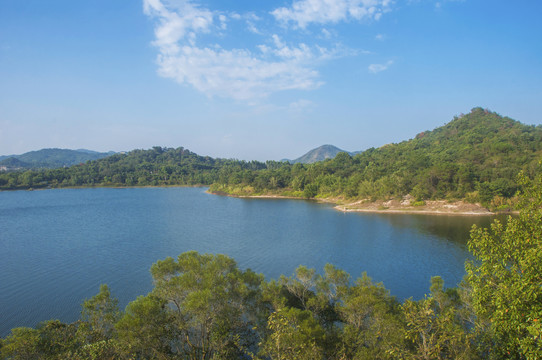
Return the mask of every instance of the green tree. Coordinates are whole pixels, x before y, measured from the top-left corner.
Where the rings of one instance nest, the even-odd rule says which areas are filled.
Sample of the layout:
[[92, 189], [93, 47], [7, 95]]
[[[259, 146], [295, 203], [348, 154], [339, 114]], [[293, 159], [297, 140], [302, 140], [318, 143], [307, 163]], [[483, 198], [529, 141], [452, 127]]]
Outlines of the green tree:
[[474, 357], [471, 347], [471, 336], [461, 318], [459, 311], [462, 306], [458, 290], [454, 288], [444, 290], [443, 281], [438, 275], [431, 279], [430, 295], [418, 301], [406, 300], [402, 306], [407, 324], [405, 336], [412, 346], [412, 350], [406, 353], [406, 358], [427, 360], [434, 359], [470, 359]]
[[176, 262], [173, 258], [167, 258], [154, 264], [151, 268], [151, 273], [155, 283], [155, 287], [152, 294], [166, 303], [166, 308], [173, 319], [173, 330], [179, 337], [172, 343], [177, 353], [189, 359], [239, 358], [243, 352], [257, 342], [253, 328], [257, 325], [255, 316], [259, 302], [260, 288], [263, 278], [249, 270], [243, 271], [239, 270], [234, 260], [224, 255], [202, 255], [194, 251], [180, 254]]
[[36, 329], [26, 328], [15, 328], [7, 338], [0, 342], [0, 359], [63, 359], [70, 358], [81, 345], [76, 336], [77, 328], [77, 323], [71, 324], [67, 324], [63, 323], [58, 320], [49, 320], [38, 325]]
[[401, 315], [399, 304], [389, 293], [382, 283], [374, 284], [367, 274], [363, 273], [362, 277], [357, 279], [355, 285], [345, 288], [337, 306], [343, 325], [341, 352], [343, 358], [354, 359], [394, 359], [403, 347], [404, 325]]
[[172, 322], [173, 318], [168, 312], [165, 306], [165, 301], [150, 294], [146, 296], [140, 296], [135, 300], [129, 303], [122, 318], [118, 322], [115, 327], [118, 332], [119, 341], [121, 350], [130, 358], [147, 359], [168, 359], [173, 355], [171, 347], [171, 343], [175, 340], [176, 332]]
[[99, 293], [91, 298], [84, 301], [82, 307], [81, 318], [82, 322], [79, 328], [79, 332], [86, 337], [88, 342], [92, 342], [102, 340], [106, 340], [112, 338], [115, 324], [119, 319], [121, 314], [118, 309], [118, 300], [111, 296], [109, 288], [106, 284], [101, 284]]
[[270, 332], [262, 346], [262, 354], [273, 360], [288, 360], [292, 359], [303, 360], [315, 360], [323, 358], [323, 350], [320, 344], [324, 341], [325, 332], [318, 322], [312, 315], [311, 311], [285, 307], [273, 313], [268, 317], [268, 328]]
[[23, 327], [13, 328], [8, 336], [4, 339], [2, 341], [0, 349], [1, 358], [4, 359], [24, 360], [29, 359], [41, 359], [40, 355], [39, 340], [40, 340], [39, 331], [35, 329]]
[[542, 263], [542, 173], [532, 181], [521, 173], [518, 182], [523, 188], [521, 199], [522, 209], [518, 217], [509, 217], [505, 225], [497, 220], [491, 225], [491, 230], [473, 227], [468, 247], [477, 259], [466, 264], [467, 277], [472, 289], [472, 301], [480, 322], [488, 321], [495, 338], [495, 345], [493, 350], [500, 359], [542, 359]]

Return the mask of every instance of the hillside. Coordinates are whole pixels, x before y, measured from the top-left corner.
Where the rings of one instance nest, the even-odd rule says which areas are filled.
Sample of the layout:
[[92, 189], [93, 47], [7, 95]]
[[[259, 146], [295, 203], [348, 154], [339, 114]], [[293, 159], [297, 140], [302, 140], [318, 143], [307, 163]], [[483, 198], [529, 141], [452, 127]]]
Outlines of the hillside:
[[100, 159], [115, 154], [112, 152], [102, 153], [84, 149], [76, 150], [51, 148], [28, 152], [21, 155], [0, 156], [0, 166], [4, 166], [11, 170], [26, 169], [30, 169], [47, 168], [51, 169], [63, 167], [67, 167], [78, 164], [87, 162], [87, 161]]
[[337, 154], [341, 152], [345, 152], [345, 151], [336, 147], [332, 145], [323, 145], [319, 147], [311, 150], [305, 154], [293, 160], [288, 160], [289, 162], [294, 163], [298, 163], [309, 164], [334, 158]]
[[[68, 168], [64, 168], [8, 172], [0, 173], [0, 189], [7, 190], [52, 187], [122, 186], [159, 186], [182, 185], [209, 185], [230, 173], [237, 171], [252, 171], [266, 168], [267, 164], [256, 162], [247, 162], [234, 160], [214, 159], [207, 156], [201, 156], [181, 147], [176, 149], [157, 147], [147, 150], [134, 150], [127, 153], [119, 153], [100, 159], [74, 165]], [[270, 166], [276, 162], [268, 162]]]
[[276, 170], [262, 170], [253, 175], [254, 181], [240, 182], [234, 179], [213, 185], [212, 189], [241, 195], [260, 194], [278, 194], [287, 196], [356, 199], [399, 199], [408, 194], [420, 201], [427, 199], [463, 199], [469, 202], [479, 202], [499, 208], [509, 206], [509, 199], [514, 196], [518, 188], [516, 177], [521, 170], [532, 176], [537, 170], [539, 161], [542, 157], [542, 127], [524, 125], [519, 122], [481, 108], [474, 108], [469, 114], [456, 117], [448, 124], [430, 131], [421, 132], [413, 139], [366, 150], [354, 156], [340, 152], [334, 159], [310, 164], [287, 164]]
[[118, 154], [67, 168], [52, 170], [0, 173], [0, 189], [18, 189], [48, 187], [87, 186], [159, 186], [182, 185], [211, 185], [210, 191], [235, 195], [276, 195], [307, 198], [338, 199], [353, 202], [370, 200], [375, 201], [401, 200], [409, 194], [415, 204], [428, 200], [460, 200], [470, 203], [481, 203], [485, 206], [497, 209], [506, 209], [512, 207], [518, 186], [516, 176], [522, 170], [530, 177], [539, 171], [539, 162], [542, 157], [542, 126], [530, 126], [481, 108], [475, 108], [468, 114], [457, 117], [447, 124], [431, 131], [421, 132], [413, 139], [366, 150], [353, 156], [344, 152], [337, 153], [334, 158], [309, 164], [268, 161], [264, 163], [210, 158], [195, 154], [183, 148], [173, 149], [157, 147], [147, 150], [135, 150], [125, 154]]

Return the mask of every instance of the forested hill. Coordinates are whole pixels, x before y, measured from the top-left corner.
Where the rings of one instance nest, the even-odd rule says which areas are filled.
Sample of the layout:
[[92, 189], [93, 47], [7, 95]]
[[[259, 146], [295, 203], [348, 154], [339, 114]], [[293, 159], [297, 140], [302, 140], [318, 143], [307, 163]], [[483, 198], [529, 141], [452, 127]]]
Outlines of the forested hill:
[[475, 108], [468, 114], [456, 117], [449, 123], [432, 131], [421, 132], [414, 139], [367, 150], [352, 157], [346, 153], [340, 153], [333, 159], [308, 165], [300, 164], [285, 164], [279, 169], [261, 170], [253, 174], [250, 181], [242, 181], [234, 174], [228, 180], [212, 185], [212, 190], [228, 192], [235, 194], [268, 193], [305, 197], [341, 197], [353, 199], [383, 199], [403, 196], [409, 194], [419, 199], [465, 199], [472, 202], [480, 202], [498, 207], [506, 205], [507, 199], [513, 196], [517, 190], [516, 175], [523, 169], [529, 176], [534, 173], [542, 156], [542, 126], [529, 126], [481, 108]]
[[419, 133], [414, 139], [367, 150], [352, 156], [344, 152], [338, 153], [334, 159], [308, 164], [268, 161], [264, 163], [255, 161], [250, 162], [201, 156], [181, 147], [176, 149], [156, 147], [149, 150], [136, 150], [62, 169], [0, 173], [0, 189], [17, 189], [86, 186], [157, 186], [180, 185], [211, 185], [211, 191], [240, 195], [274, 194], [301, 197], [341, 197], [347, 199], [383, 199], [398, 198], [410, 194], [419, 200], [430, 199], [462, 199], [472, 202], [479, 202], [494, 208], [507, 207], [517, 190], [516, 176], [522, 169], [529, 176], [534, 175], [542, 158], [542, 126], [529, 126], [480, 108], [474, 108], [469, 114], [456, 117], [449, 123], [436, 129]]
[[319, 147], [311, 150], [305, 154], [300, 157], [288, 162], [295, 163], [304, 163], [308, 164], [316, 162], [334, 158], [338, 153], [343, 152], [347, 152], [332, 145], [323, 145]]
[[266, 167], [265, 163], [232, 160], [216, 159], [206, 156], [200, 156], [184, 148], [163, 148], [158, 146], [148, 150], [135, 150], [125, 153], [119, 153], [105, 158], [66, 168], [48, 170], [0, 173], [0, 189], [19, 189], [57, 187], [116, 186], [157, 186], [180, 185], [209, 185], [219, 179], [220, 170], [224, 168], [232, 168], [236, 171], [245, 170], [258, 170]]
[[77, 150], [50, 148], [35, 151], [31, 151], [20, 155], [0, 156], [0, 166], [4, 166], [8, 169], [27, 169], [50, 168], [68, 167], [77, 164], [83, 163], [87, 161], [100, 159], [114, 154], [114, 152], [97, 152], [83, 149]]

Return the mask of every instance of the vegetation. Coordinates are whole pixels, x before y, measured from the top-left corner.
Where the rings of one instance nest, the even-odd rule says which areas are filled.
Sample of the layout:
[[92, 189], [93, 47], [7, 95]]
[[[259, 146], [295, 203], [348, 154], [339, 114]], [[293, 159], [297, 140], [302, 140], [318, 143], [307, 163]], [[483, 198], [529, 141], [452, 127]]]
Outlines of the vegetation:
[[400, 199], [410, 193], [420, 205], [428, 199], [459, 199], [497, 209], [509, 209], [516, 203], [514, 197], [520, 185], [514, 178], [520, 170], [530, 177], [536, 173], [537, 163], [542, 156], [542, 126], [529, 126], [480, 108], [474, 108], [469, 114], [460, 116], [444, 126], [418, 134], [415, 139], [366, 150], [353, 156], [343, 152], [328, 160], [307, 164], [269, 161], [265, 162], [216, 159], [200, 156], [182, 148], [175, 149], [156, 147], [149, 150], [136, 150], [62, 169], [0, 173], [0, 190], [59, 187], [122, 186], [210, 185], [210, 191], [235, 195], [255, 195], [268, 194], [307, 198], [339, 198], [357, 200], [379, 200]]
[[86, 150], [52, 149], [43, 149], [41, 150], [28, 152], [22, 155], [2, 156], [0, 158], [0, 166], [4, 166], [9, 169], [27, 169], [50, 168], [54, 168], [65, 167], [83, 163], [87, 161], [100, 159], [114, 154], [114, 152], [103, 153]]
[[200, 156], [181, 147], [176, 149], [155, 147], [149, 150], [136, 150], [123, 154], [119, 153], [96, 161], [91, 161], [68, 168], [34, 171], [30, 170], [17, 172], [0, 173], [0, 189], [11, 190], [34, 188], [78, 187], [105, 186], [157, 186], [180, 185], [208, 185], [218, 180], [222, 169], [232, 168], [238, 170], [253, 171], [267, 167], [264, 163], [216, 159]]
[[525, 189], [520, 195], [520, 202], [525, 205], [518, 218], [509, 218], [505, 225], [495, 221], [491, 230], [473, 228], [469, 245], [475, 257], [475, 261], [467, 263], [467, 275], [460, 287], [445, 289], [441, 277], [432, 277], [429, 296], [417, 301], [410, 299], [401, 304], [380, 283], [376, 284], [365, 274], [352, 283], [349, 274], [331, 265], [326, 265], [321, 274], [300, 265], [293, 276], [265, 282], [262, 275], [238, 268], [234, 260], [223, 255], [202, 255], [192, 251], [157, 262], [151, 269], [155, 287], [148, 295], [138, 297], [121, 313], [107, 286], [102, 285], [96, 296], [84, 302], [80, 320], [69, 325], [55, 320], [44, 322], [36, 328], [14, 328], [10, 335], [0, 341], [0, 357], [4, 359], [335, 359], [542, 359], [542, 257], [542, 173], [532, 180], [521, 174], [519, 184]]
[[274, 194], [303, 197], [338, 198], [361, 200], [366, 198], [370, 200], [400, 198], [410, 193], [416, 200], [435, 199], [463, 199], [469, 202], [480, 202], [486, 206], [500, 209], [509, 208], [519, 185], [515, 180], [516, 174], [522, 170], [529, 176], [535, 175], [538, 162], [542, 155], [542, 127], [527, 126], [513, 120], [480, 108], [474, 108], [470, 114], [460, 116], [444, 126], [418, 134], [415, 139], [370, 149], [353, 156], [340, 152], [334, 159], [312, 164], [290, 164], [284, 163], [277, 167], [258, 170], [250, 173], [234, 172], [222, 177], [211, 186], [211, 190], [240, 195], [263, 194]]
[[[300, 157], [293, 160], [283, 160], [292, 163], [301, 163], [308, 164], [316, 162], [334, 158], [338, 153], [343, 152], [347, 152], [332, 145], [323, 145], [319, 147], [311, 150], [305, 154]], [[351, 155], [355, 155], [355, 153], [348, 153]]]

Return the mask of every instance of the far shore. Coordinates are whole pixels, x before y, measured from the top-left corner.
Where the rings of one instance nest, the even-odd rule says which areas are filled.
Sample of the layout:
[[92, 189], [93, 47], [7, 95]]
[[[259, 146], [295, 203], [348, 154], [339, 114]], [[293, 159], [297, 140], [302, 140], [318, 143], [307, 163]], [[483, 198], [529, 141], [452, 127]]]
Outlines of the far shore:
[[240, 198], [267, 199], [280, 199], [309, 200], [333, 204], [336, 210], [344, 212], [360, 212], [390, 214], [412, 214], [435, 215], [460, 216], [490, 216], [500, 214], [514, 214], [518, 213], [514, 211], [498, 212], [493, 212], [479, 204], [473, 204], [462, 201], [431, 200], [425, 201], [423, 205], [413, 205], [413, 202], [407, 197], [401, 201], [397, 200], [379, 201], [360, 200], [353, 202], [346, 202], [342, 199], [336, 198], [321, 198], [307, 199], [293, 196], [271, 195], [234, 195], [223, 192], [207, 192], [211, 194]]
[[99, 189], [103, 188], [110, 189], [117, 189], [152, 188], [208, 188], [210, 185], [203, 185], [199, 184], [197, 185], [131, 185], [127, 186], [119, 185], [95, 185], [73, 186], [54, 186], [30, 188], [10, 189], [0, 189], [0, 192], [23, 191], [38, 191], [45, 190], [68, 189]]
[[[461, 216], [489, 216], [501, 214], [517, 214], [517, 211], [506, 211], [492, 212], [478, 203], [474, 204], [461, 201], [431, 200], [424, 201], [423, 204], [418, 204], [409, 196], [404, 197], [403, 200], [373, 201], [366, 199], [352, 202], [348, 202], [340, 198], [313, 198], [309, 199], [293, 196], [278, 195], [274, 194], [256, 195], [237, 195], [219, 191], [212, 191], [206, 190], [207, 193], [215, 195], [251, 199], [277, 199], [308, 200], [332, 204], [336, 210], [344, 212], [358, 212], [392, 214], [413, 214], [436, 215]], [[162, 185], [156, 186], [152, 185], [136, 186], [94, 185], [96, 186], [69, 186], [6, 190], [0, 191], [31, 191], [57, 189], [77, 189], [100, 188], [113, 188], [117, 189], [136, 188], [159, 188], [208, 187], [208, 185]]]

